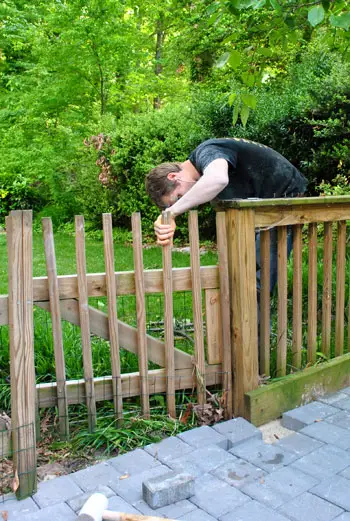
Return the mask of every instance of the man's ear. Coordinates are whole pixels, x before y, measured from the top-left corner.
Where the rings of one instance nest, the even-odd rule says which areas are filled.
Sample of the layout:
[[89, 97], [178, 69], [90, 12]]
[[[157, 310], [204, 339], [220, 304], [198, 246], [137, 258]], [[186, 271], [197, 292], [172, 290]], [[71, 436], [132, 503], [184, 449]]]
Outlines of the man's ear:
[[170, 172], [169, 174], [168, 172], [167, 179], [171, 181], [175, 181], [178, 180], [178, 173], [174, 172]]

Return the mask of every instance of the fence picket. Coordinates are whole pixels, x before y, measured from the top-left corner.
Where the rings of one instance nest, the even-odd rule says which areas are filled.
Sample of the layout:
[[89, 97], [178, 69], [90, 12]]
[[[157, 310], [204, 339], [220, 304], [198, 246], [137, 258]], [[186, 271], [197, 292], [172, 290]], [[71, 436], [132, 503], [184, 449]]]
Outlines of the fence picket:
[[110, 213], [103, 213], [103, 220], [104, 244], [104, 252], [106, 275], [106, 287], [108, 307], [108, 324], [110, 343], [111, 361], [111, 365], [113, 388], [113, 393], [114, 411], [119, 424], [120, 424], [123, 416], [122, 387], [121, 382], [121, 374], [119, 344], [118, 319], [117, 313], [116, 288], [115, 269], [114, 265], [115, 261], [113, 244], [112, 221], [112, 217]]
[[324, 225], [324, 241], [323, 264], [323, 285], [322, 308], [322, 351], [324, 355], [330, 357], [331, 335], [332, 288], [332, 268], [333, 240], [332, 223], [327, 221]]
[[260, 232], [260, 252], [261, 274], [260, 303], [260, 344], [259, 348], [260, 352], [260, 375], [270, 376], [270, 304], [270, 243], [271, 243], [269, 230], [264, 230]]
[[308, 335], [307, 339], [308, 357], [308, 362], [314, 363], [316, 361], [317, 341], [317, 223], [310, 223], [308, 230], [309, 251], [308, 260]]
[[343, 354], [344, 348], [344, 317], [345, 295], [345, 273], [346, 251], [346, 221], [339, 221], [338, 226], [336, 268], [336, 301], [335, 324], [335, 356], [339, 356]]
[[217, 211], [216, 218], [217, 242], [219, 266], [220, 290], [221, 319], [222, 327], [222, 359], [223, 389], [227, 394], [226, 402], [225, 419], [231, 419], [233, 412], [232, 377], [231, 333], [230, 314], [230, 288], [228, 258], [227, 238], [226, 223], [226, 213]]
[[85, 243], [84, 224], [84, 216], [75, 216], [76, 248], [76, 257], [79, 301], [79, 310], [83, 355], [84, 377], [85, 381], [86, 399], [88, 414], [88, 422], [90, 431], [94, 431], [96, 424], [96, 405], [94, 383], [90, 334], [90, 329], [88, 303], [88, 295], [86, 271]]
[[277, 375], [278, 377], [286, 375], [287, 345], [287, 296], [287, 229], [284, 225], [278, 228], [278, 315], [277, 338]]
[[293, 228], [293, 325], [292, 348], [292, 363], [294, 368], [301, 368], [302, 338], [302, 225], [295, 225]]
[[141, 403], [142, 413], [145, 418], [148, 418], [150, 413], [148, 376], [148, 360], [147, 349], [146, 320], [145, 287], [143, 265], [142, 240], [141, 221], [140, 213], [136, 212], [132, 214], [132, 225], [133, 245], [134, 261], [135, 279], [136, 301], [137, 327], [138, 351], [138, 358], [140, 377], [140, 383]]
[[44, 245], [48, 283], [53, 340], [55, 361], [57, 388], [57, 398], [59, 418], [59, 428], [61, 437], [64, 439], [69, 439], [69, 421], [66, 384], [65, 361], [63, 346], [63, 341], [61, 317], [60, 306], [60, 300], [58, 284], [54, 240], [51, 217], [44, 217], [42, 222]]
[[36, 439], [35, 430], [36, 402], [34, 359], [33, 305], [32, 242], [32, 211], [12, 211], [6, 221], [8, 253], [8, 264], [9, 276], [8, 291], [10, 338], [11, 411], [13, 455], [14, 471], [19, 480], [19, 487], [16, 493], [19, 498], [23, 498], [33, 493], [36, 488]]
[[197, 397], [199, 405], [204, 405], [206, 401], [205, 365], [204, 341], [202, 309], [202, 299], [200, 275], [200, 261], [199, 244], [198, 221], [198, 212], [195, 210], [190, 211], [188, 220], [189, 226], [190, 255], [192, 279], [192, 302], [193, 310], [194, 332], [195, 364], [195, 368], [197, 387]]

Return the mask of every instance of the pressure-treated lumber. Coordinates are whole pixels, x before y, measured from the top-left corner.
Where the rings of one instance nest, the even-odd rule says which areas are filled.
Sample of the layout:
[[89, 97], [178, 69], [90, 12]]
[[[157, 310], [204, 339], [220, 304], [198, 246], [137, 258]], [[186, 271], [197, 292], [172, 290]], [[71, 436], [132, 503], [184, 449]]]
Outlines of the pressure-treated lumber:
[[[168, 413], [171, 417], [176, 418], [175, 395], [175, 367], [174, 344], [173, 306], [173, 293], [172, 270], [172, 245], [171, 243], [162, 247], [163, 274], [164, 294], [164, 323], [165, 357], [165, 366], [167, 374], [167, 389], [166, 393], [167, 397], [167, 409]], [[166, 224], [169, 225], [171, 221], [171, 212], [162, 212], [162, 224]]]
[[332, 223], [324, 223], [324, 241], [323, 264], [323, 283], [322, 306], [322, 352], [326, 357], [330, 357], [331, 337], [331, 324], [332, 302], [332, 258], [333, 242]]
[[269, 384], [246, 394], [245, 398], [246, 400], [248, 412], [248, 418], [254, 425], [259, 426], [267, 423], [280, 417], [283, 412], [290, 410], [323, 396], [337, 391], [350, 385], [350, 354], [346, 354], [315, 366], [307, 368], [300, 372], [288, 375], [275, 382]]
[[19, 486], [16, 493], [19, 498], [23, 498], [33, 493], [36, 488], [36, 441], [35, 426], [36, 404], [34, 361], [33, 301], [32, 270], [32, 211], [12, 211], [6, 221], [8, 254], [9, 286], [8, 302], [9, 306], [10, 362], [11, 388], [11, 423], [14, 471], [19, 480]]
[[88, 422], [90, 432], [94, 431], [96, 424], [96, 409], [92, 360], [92, 354], [90, 336], [90, 330], [88, 304], [88, 295], [86, 273], [85, 243], [84, 224], [84, 216], [75, 216], [76, 250], [77, 277], [78, 283], [79, 309], [80, 322], [82, 345], [84, 374], [86, 390], [86, 401], [88, 413]]
[[259, 348], [260, 350], [260, 375], [270, 376], [270, 245], [271, 243], [269, 230], [260, 231], [260, 253], [261, 277], [260, 281], [261, 285], [260, 292], [260, 344]]
[[68, 406], [66, 388], [65, 358], [63, 347], [63, 339], [60, 306], [58, 284], [57, 277], [56, 258], [53, 231], [51, 218], [47, 217], [42, 219], [42, 224], [46, 265], [48, 280], [50, 304], [50, 309], [52, 324], [52, 328], [56, 375], [60, 435], [62, 439], [69, 439], [69, 427]]
[[286, 374], [287, 346], [287, 228], [283, 226], [278, 228], [277, 232], [278, 240], [278, 279], [277, 283], [278, 287], [278, 308], [277, 312], [278, 314], [277, 337], [277, 359], [276, 370], [278, 378]]
[[221, 323], [222, 325], [221, 311], [220, 290], [205, 290], [205, 311], [206, 331], [207, 353], [207, 360], [209, 364], [215, 364], [222, 363], [223, 346], [222, 343], [222, 330]]
[[202, 310], [202, 291], [200, 277], [200, 261], [199, 244], [198, 221], [198, 213], [195, 209], [189, 212], [189, 218], [188, 222], [189, 228], [190, 254], [192, 278], [192, 303], [193, 311], [194, 333], [195, 367], [197, 387], [197, 399], [199, 404], [203, 405], [206, 401], [205, 363], [204, 342]]
[[338, 221], [337, 232], [338, 232], [337, 241], [336, 273], [336, 305], [335, 328], [335, 356], [340, 356], [344, 350], [344, 317], [345, 295], [345, 276], [346, 254], [346, 221]]
[[247, 412], [245, 408], [244, 394], [247, 392], [258, 387], [258, 349], [257, 314], [256, 267], [254, 216], [253, 210], [239, 210], [233, 209], [227, 211], [229, 266], [230, 274], [231, 314], [233, 321], [231, 325], [232, 337], [232, 350], [234, 374], [234, 415], [246, 417]]
[[316, 361], [317, 342], [317, 224], [314, 223], [309, 224], [308, 237], [309, 246], [308, 267], [308, 337], [307, 335], [308, 362], [313, 363]]
[[[51, 383], [37, 384], [37, 390], [39, 406], [43, 408], [57, 406], [57, 401], [56, 382]], [[128, 398], [136, 396], [140, 396], [140, 377], [139, 373], [121, 374], [123, 398]], [[166, 369], [148, 370], [148, 376], [149, 394], [165, 393], [166, 389]], [[111, 376], [94, 378], [95, 396], [97, 402], [113, 399], [113, 395], [112, 380]], [[67, 393], [69, 405], [81, 403], [85, 403], [85, 386], [83, 380], [69, 380], [67, 383]], [[193, 368], [188, 369], [175, 369], [175, 390], [192, 389], [195, 383]], [[221, 365], [207, 365], [205, 370], [207, 386], [222, 384], [222, 370]]]
[[132, 227], [133, 243], [134, 263], [136, 287], [136, 304], [137, 334], [138, 358], [141, 385], [140, 389], [141, 401], [141, 407], [142, 413], [145, 418], [149, 418], [149, 409], [148, 370], [147, 337], [146, 339], [146, 312], [145, 293], [143, 265], [142, 242], [141, 219], [140, 213], [136, 212], [132, 214]]
[[119, 346], [118, 321], [117, 316], [116, 288], [114, 260], [113, 235], [112, 230], [112, 217], [110, 213], [103, 213], [103, 220], [104, 244], [104, 254], [106, 273], [106, 280], [108, 311], [108, 323], [111, 359], [111, 369], [113, 381], [113, 399], [115, 415], [120, 425], [123, 414], [122, 392], [121, 385], [121, 372]]
[[301, 364], [302, 336], [302, 225], [295, 225], [293, 228], [293, 324], [292, 347], [293, 358], [292, 359], [292, 364], [294, 368], [300, 368]]
[[223, 212], [217, 212], [216, 217], [216, 225], [220, 283], [220, 295], [222, 343], [222, 355], [223, 390], [226, 395], [226, 406], [224, 414], [226, 419], [231, 419], [233, 412], [232, 379], [232, 365], [231, 342], [230, 304], [230, 294], [229, 271], [226, 220], [226, 214]]

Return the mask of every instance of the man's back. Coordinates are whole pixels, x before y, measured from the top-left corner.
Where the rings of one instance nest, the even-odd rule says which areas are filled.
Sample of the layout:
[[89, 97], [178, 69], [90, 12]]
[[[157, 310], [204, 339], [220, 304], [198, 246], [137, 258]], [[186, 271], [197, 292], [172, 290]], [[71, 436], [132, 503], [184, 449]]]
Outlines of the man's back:
[[243, 139], [235, 138], [209, 139], [202, 143], [190, 154], [189, 159], [201, 176], [206, 167], [215, 159], [222, 158], [229, 163], [229, 183], [217, 197], [222, 200], [229, 199], [256, 197], [262, 198], [294, 196], [305, 191], [307, 182], [303, 175], [285, 158], [280, 154], [267, 146]]

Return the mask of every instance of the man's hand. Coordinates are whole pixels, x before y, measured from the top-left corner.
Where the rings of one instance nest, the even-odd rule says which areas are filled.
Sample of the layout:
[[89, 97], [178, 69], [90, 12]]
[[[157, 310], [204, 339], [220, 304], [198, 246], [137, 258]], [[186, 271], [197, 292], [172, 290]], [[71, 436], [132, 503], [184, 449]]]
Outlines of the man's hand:
[[172, 241], [176, 227], [175, 218], [171, 215], [170, 224], [162, 224], [162, 214], [157, 219], [154, 224], [154, 228], [157, 239], [157, 244], [163, 246], [167, 245], [172, 244]]

